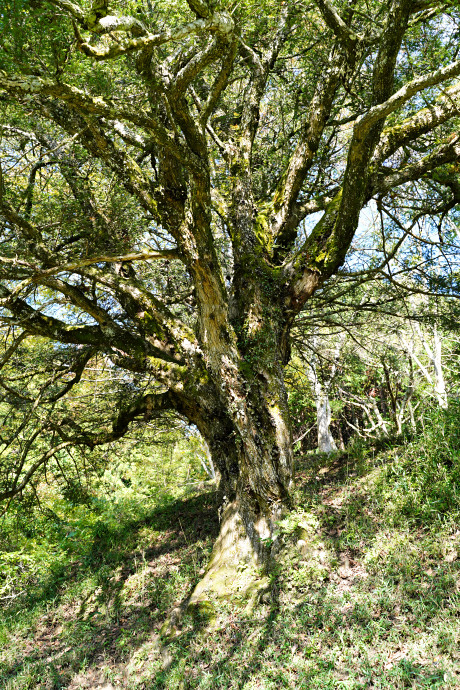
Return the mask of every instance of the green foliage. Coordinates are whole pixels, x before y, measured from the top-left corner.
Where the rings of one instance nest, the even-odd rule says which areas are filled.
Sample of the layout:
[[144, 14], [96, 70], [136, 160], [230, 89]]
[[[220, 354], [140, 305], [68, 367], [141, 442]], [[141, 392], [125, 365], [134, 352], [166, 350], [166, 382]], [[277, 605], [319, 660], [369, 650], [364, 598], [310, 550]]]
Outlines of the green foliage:
[[[286, 371], [285, 378], [288, 394], [288, 404], [293, 427], [294, 440], [311, 428], [316, 426], [316, 413], [314, 397], [304, 368], [298, 359], [295, 356]], [[300, 448], [295, 448], [296, 452]]]
[[459, 431], [460, 405], [458, 400], [452, 400], [447, 411], [434, 408], [429, 409], [423, 416], [423, 427], [417, 437], [406, 445], [402, 454], [396, 453], [395, 459], [381, 475], [374, 488], [381, 501], [388, 501], [388, 512], [393, 515], [393, 524], [397, 525], [406, 520], [422, 527], [435, 522], [449, 521], [453, 523], [460, 518], [460, 435]]
[[[0, 600], [5, 610], [1, 631], [0, 678], [8, 688], [77, 686], [95, 668], [117, 685], [123, 664], [132, 687], [367, 687], [437, 686], [454, 681], [455, 625], [435, 617], [447, 598], [454, 612], [457, 580], [459, 451], [457, 402], [447, 412], [430, 410], [432, 387], [417, 378], [413, 400], [418, 419], [404, 418], [402, 405], [413, 384], [413, 362], [397, 341], [401, 333], [394, 320], [404, 312], [429, 324], [441, 321], [437, 304], [413, 311], [398, 293], [435, 287], [444, 293], [456, 287], [456, 232], [450, 206], [457, 200], [457, 166], [447, 166], [420, 180], [412, 180], [424, 156], [457, 131], [457, 112], [437, 127], [413, 131], [410, 140], [375, 164], [368, 161], [354, 176], [354, 193], [340, 197], [350, 163], [374, 151], [356, 140], [349, 155], [354, 122], [374, 103], [373, 71], [388, 2], [336, 2], [348, 25], [364, 35], [357, 61], [354, 49], [339, 70], [331, 106], [320, 92], [331, 72], [330, 56], [345, 55], [317, 6], [271, 0], [211, 3], [233, 13], [237, 50], [228, 84], [213, 105], [208, 128], [199, 120], [229, 45], [214, 27], [143, 51], [133, 50], [120, 59], [98, 62], [87, 55], [90, 49], [129, 44], [138, 31], [93, 33], [96, 16], [91, 0], [79, 4], [89, 15], [73, 23], [64, 6], [39, 0], [6, 0], [0, 8], [2, 165], [2, 313], [5, 350], [18, 346], [2, 369], [0, 491], [6, 499], [21, 487], [2, 520], [0, 538]], [[114, 411], [124, 412], [146, 395], [167, 400], [206, 430], [222, 411], [230, 438], [251, 434], [262, 447], [264, 428], [244, 428], [242, 390], [264, 385], [271, 366], [279, 368], [279, 338], [308, 294], [306, 265], [319, 284], [303, 315], [314, 333], [324, 327], [328, 337], [344, 328], [354, 335], [337, 364], [340, 376], [331, 388], [333, 423], [367, 435], [365, 409], [375, 402], [383, 422], [373, 436], [388, 436], [385, 423], [400, 431], [421, 429], [419, 438], [386, 450], [355, 443], [346, 454], [310, 457], [301, 467], [297, 509], [284, 518], [270, 543], [280, 547], [280, 564], [261, 610], [266, 619], [251, 618], [231, 602], [216, 615], [217, 633], [206, 646], [198, 634], [205, 622], [191, 615], [165, 652], [156, 639], [167, 612], [182, 602], [200, 576], [217, 526], [214, 497], [178, 501], [206, 479], [207, 453], [196, 437], [179, 440], [176, 416], [153, 425], [148, 407], [139, 411], [119, 447], [82, 452], [117, 427]], [[397, 56], [394, 74], [388, 72], [388, 91], [457, 57], [458, 7], [416, 15]], [[174, 29], [195, 17], [184, 0], [114, 0], [109, 10], [140, 18], [151, 34]], [[304, 370], [295, 363], [288, 374], [289, 400], [296, 436], [314, 425], [314, 398]], [[336, 280], [325, 282], [341, 265], [359, 221], [353, 201], [379, 200], [380, 225], [356, 233], [351, 257]], [[432, 88], [389, 116], [383, 138], [393, 135], [407, 117], [435, 101], [438, 91]], [[279, 54], [268, 60], [267, 80], [257, 78], [285, 8], [292, 9]], [[36, 637], [42, 625], [58, 641], [32, 652], [20, 638]], [[285, 201], [288, 229], [274, 245], [274, 218]], [[302, 226], [303, 203], [314, 209], [327, 208], [322, 220]], [[407, 183], [381, 197], [380, 185], [392, 179], [400, 173]], [[380, 306], [391, 318], [373, 329], [365, 321]], [[317, 378], [326, 380], [333, 368], [328, 344]], [[238, 391], [222, 385], [220, 365], [234, 378], [239, 365]], [[25, 88], [2, 81], [12, 74], [36, 77]], [[147, 253], [150, 259], [124, 260], [106, 254]], [[405, 654], [389, 667], [386, 659], [401, 642]], [[359, 289], [377, 267], [375, 287], [366, 294]], [[296, 192], [285, 200], [289, 161]], [[273, 468], [290, 452], [286, 445], [273, 452]], [[414, 624], [423, 625], [427, 649], [417, 643]], [[281, 375], [278, 390], [267, 390], [267, 400], [283, 398]], [[175, 82], [188, 73], [191, 82], [175, 93]], [[433, 279], [433, 266], [440, 257], [443, 276]], [[160, 263], [151, 253], [170, 249]], [[400, 244], [399, 259], [387, 259]], [[250, 249], [241, 256], [242, 236]], [[249, 460], [239, 471], [253, 471]], [[458, 371], [448, 381], [454, 390]], [[364, 337], [356, 350], [356, 332]], [[431, 596], [421, 601], [420, 588]]]
[[[459, 405], [454, 400], [449, 410], [425, 412], [425, 428], [416, 439], [387, 444], [382, 450], [364, 443], [334, 457], [309, 455], [299, 460], [295, 508], [278, 525], [279, 565], [257, 610], [249, 614], [236, 601], [217, 604], [210, 632], [206, 618], [187, 613], [166, 646], [158, 638], [167, 613], [186, 597], [201, 574], [217, 527], [215, 505], [208, 495], [179, 500], [159, 485], [153, 497], [142, 465], [124, 460], [104, 478], [88, 506], [52, 494], [42, 495], [42, 508], [32, 513], [34, 535], [25, 510], [3, 519], [2, 534], [19, 548], [4, 552], [1, 584], [15, 579], [16, 594], [21, 586], [28, 591], [16, 599], [4, 600], [0, 624], [0, 682], [9, 690], [45, 687], [67, 687], [73, 682], [83, 688], [94, 676], [127, 689], [185, 687], [202, 690], [248, 688], [334, 689], [361, 690], [371, 685], [382, 690], [398, 690], [403, 687], [450, 689], [458, 684], [458, 590], [460, 579], [460, 506], [457, 499], [459, 460]], [[163, 452], [160, 463], [168, 463], [168, 452]], [[184, 489], [176, 486], [171, 493], [181, 495]], [[119, 477], [129, 478], [132, 483], [128, 488]], [[147, 490], [139, 496], [144, 481]]]
[[118, 544], [126, 542], [133, 524], [140, 524], [151, 512], [153, 506], [168, 506], [178, 497], [202, 487], [209, 478], [200, 462], [196, 436], [192, 436], [187, 440], [171, 432], [162, 443], [153, 448], [140, 442], [128, 443], [107, 454], [100, 475], [83, 479], [64, 459], [60, 467], [64, 474], [58, 475], [51, 484], [42, 483], [25, 492], [20, 500], [16, 500], [1, 519], [0, 546], [0, 601], [29, 601], [41, 596], [52, 581], [59, 585], [61, 573], [77, 558], [87, 563], [104, 559], [103, 552], [116, 549]]

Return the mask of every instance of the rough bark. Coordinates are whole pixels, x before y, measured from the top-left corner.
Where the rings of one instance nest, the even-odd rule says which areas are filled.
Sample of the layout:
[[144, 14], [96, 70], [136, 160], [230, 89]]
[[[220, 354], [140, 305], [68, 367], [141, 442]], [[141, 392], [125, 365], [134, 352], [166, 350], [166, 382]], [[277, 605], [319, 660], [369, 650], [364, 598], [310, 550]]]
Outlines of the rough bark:
[[[70, 0], [45, 0], [36, 7], [53, 5], [68, 50], [55, 50], [57, 64], [43, 68], [53, 50], [28, 67], [6, 55], [0, 74], [0, 96], [11, 113], [11, 122], [0, 125], [8, 161], [20, 161], [25, 146], [31, 150], [24, 199], [15, 192], [23, 169], [0, 170], [0, 210], [6, 230], [15, 238], [0, 257], [0, 300], [10, 325], [73, 349], [75, 380], [66, 390], [77, 384], [82, 348], [107, 358], [115, 366], [142, 377], [150, 392], [115, 412], [110, 428], [90, 434], [87, 423], [65, 417], [52, 422], [57, 445], [76, 443], [90, 447], [120, 438], [134, 420], [173, 411], [199, 427], [221, 477], [222, 526], [207, 575], [194, 596], [198, 600], [222, 575], [230, 582], [240, 561], [267, 566], [276, 548], [275, 523], [288, 505], [293, 476], [290, 426], [282, 368], [289, 360], [292, 325], [307, 300], [342, 266], [358, 225], [360, 211], [374, 193], [384, 196], [398, 186], [420, 178], [459, 158], [460, 146], [449, 122], [458, 112], [458, 87], [451, 87], [428, 113], [425, 109], [385, 131], [385, 121], [414, 96], [460, 74], [458, 60], [395, 88], [399, 50], [417, 5], [406, 0], [378, 3], [373, 18], [349, 8], [342, 15], [329, 0], [306, 7], [293, 0], [275, 4], [266, 29], [245, 27], [245, 14], [237, 2], [231, 15], [206, 0], [188, 0], [189, 15], [183, 19], [165, 3], [159, 23], [109, 12], [108, 3], [98, 2], [85, 9]], [[260, 125], [265, 109], [283, 106], [272, 99], [281, 58], [308, 60], [290, 71], [303, 106], [291, 103], [294, 133], [283, 133], [283, 156], [277, 158]], [[44, 213], [34, 200], [39, 173], [60, 188], [63, 209], [71, 196], [74, 206], [51, 227], [46, 216], [47, 193], [43, 192]], [[383, 166], [402, 144], [406, 147], [440, 124], [444, 127], [440, 141], [422, 144], [429, 152], [424, 158]], [[117, 61], [115, 88], [108, 68], [107, 80], [88, 77], [90, 63], [101, 66]], [[18, 471], [9, 497], [48, 460], [44, 458]], [[177, 276], [171, 296], [161, 271], [150, 268], [155, 261], [173, 264]], [[51, 315], [44, 313], [44, 293], [75, 310], [69, 319], [58, 309]], [[306, 238], [299, 226], [308, 213], [324, 211]], [[311, 62], [307, 26], [324, 32]], [[327, 444], [330, 413], [326, 395], [318, 408]], [[347, 132], [335, 120], [348, 107], [353, 129]], [[262, 166], [270, 167], [269, 184], [256, 183]], [[114, 208], [102, 201], [99, 186], [113, 193]], [[333, 157], [339, 141], [344, 152], [340, 165], [326, 160]], [[156, 252], [141, 245], [146, 235], [156, 243]], [[66, 228], [79, 216], [78, 228], [70, 234]], [[79, 59], [84, 65], [80, 75], [74, 65]], [[218, 239], [217, 218], [225, 240]], [[119, 210], [132, 213], [128, 223]]]

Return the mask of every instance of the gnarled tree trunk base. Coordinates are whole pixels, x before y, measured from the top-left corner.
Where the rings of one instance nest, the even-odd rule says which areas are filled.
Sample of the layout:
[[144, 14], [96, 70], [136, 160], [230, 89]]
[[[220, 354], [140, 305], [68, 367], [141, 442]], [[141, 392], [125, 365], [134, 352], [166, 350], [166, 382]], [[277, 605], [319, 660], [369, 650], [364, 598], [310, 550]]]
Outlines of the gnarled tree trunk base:
[[189, 607], [199, 606], [206, 601], [210, 602], [223, 599], [233, 599], [244, 601], [252, 597], [259, 584], [265, 588], [268, 581], [264, 573], [265, 564], [261, 559], [247, 535], [236, 501], [226, 507], [223, 516], [219, 535], [214, 545], [207, 571], [202, 579], [196, 586], [188, 602]]
[[162, 626], [161, 635], [164, 640], [176, 637], [184, 614], [190, 612], [200, 618], [200, 622], [208, 629], [216, 624], [217, 605], [223, 601], [231, 601], [244, 606], [247, 614], [256, 607], [262, 595], [268, 591], [270, 583], [268, 575], [268, 558], [264, 563], [247, 535], [236, 500], [227, 506], [223, 513], [220, 532], [213, 548], [207, 569], [202, 579], [198, 582], [189, 598], [179, 607], [174, 610]]

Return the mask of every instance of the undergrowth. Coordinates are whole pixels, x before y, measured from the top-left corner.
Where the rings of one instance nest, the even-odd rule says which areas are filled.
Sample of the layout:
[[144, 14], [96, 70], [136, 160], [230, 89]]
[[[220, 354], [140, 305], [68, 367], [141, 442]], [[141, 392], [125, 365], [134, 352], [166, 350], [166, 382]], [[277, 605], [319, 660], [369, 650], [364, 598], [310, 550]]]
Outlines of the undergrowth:
[[259, 606], [251, 612], [231, 602], [221, 604], [211, 630], [198, 616], [186, 615], [176, 637], [165, 644], [159, 632], [167, 614], [187, 596], [203, 572], [217, 529], [216, 499], [212, 491], [189, 497], [161, 496], [137, 500], [135, 491], [96, 497], [82, 503], [48, 499], [33, 513], [34, 525], [27, 523], [32, 509], [25, 507], [3, 522], [0, 568], [0, 687], [10, 690], [29, 688], [179, 688], [292, 689], [337, 688], [460, 688], [460, 462], [459, 405], [454, 402], [448, 412], [433, 411], [416, 437], [376, 446], [360, 444], [333, 456], [309, 455], [297, 459], [296, 509], [279, 523], [280, 560]]

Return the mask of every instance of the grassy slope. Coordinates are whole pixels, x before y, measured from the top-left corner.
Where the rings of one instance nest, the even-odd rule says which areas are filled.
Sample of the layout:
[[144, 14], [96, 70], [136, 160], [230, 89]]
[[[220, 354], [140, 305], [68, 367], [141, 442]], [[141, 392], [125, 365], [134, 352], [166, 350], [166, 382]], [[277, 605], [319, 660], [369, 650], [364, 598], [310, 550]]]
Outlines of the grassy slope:
[[438, 452], [428, 448], [431, 436], [388, 450], [362, 449], [330, 459], [312, 455], [298, 462], [297, 510], [280, 525], [283, 544], [279, 568], [261, 605], [250, 613], [236, 603], [222, 604], [211, 630], [204, 620], [186, 618], [175, 639], [164, 646], [159, 633], [167, 612], [179, 604], [199, 577], [217, 530], [213, 494], [205, 494], [155, 507], [144, 506], [141, 517], [124, 518], [122, 513], [105, 525], [101, 520], [79, 550], [42, 575], [19, 606], [14, 599], [0, 620], [0, 688], [25, 688], [246, 688], [460, 688], [460, 499], [457, 495], [459, 458], [457, 446], [439, 450], [444, 431], [437, 431]]

